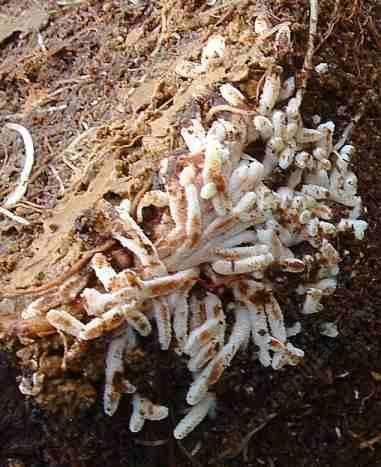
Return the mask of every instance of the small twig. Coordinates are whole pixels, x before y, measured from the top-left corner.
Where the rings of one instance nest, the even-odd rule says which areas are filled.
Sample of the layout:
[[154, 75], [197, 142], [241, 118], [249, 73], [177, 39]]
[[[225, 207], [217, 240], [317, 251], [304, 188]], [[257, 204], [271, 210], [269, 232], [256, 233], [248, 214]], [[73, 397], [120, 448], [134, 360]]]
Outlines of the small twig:
[[160, 106], [155, 109], [155, 113], [156, 112], [162, 111], [165, 107], [167, 107], [173, 102], [174, 98], [174, 97], [175, 96], [171, 97], [160, 105]]
[[222, 9], [227, 8], [236, 7], [241, 3], [245, 2], [247, 0], [229, 0], [228, 2], [224, 3], [221, 5], [207, 9], [205, 8], [202, 14], [205, 15], [209, 16], [213, 16]]
[[19, 206], [23, 206], [32, 207], [39, 210], [43, 211], [50, 210], [45, 207], [32, 202], [27, 200], [23, 200], [23, 201], [17, 204], [16, 207]]
[[267, 76], [267, 73], [263, 73], [261, 77], [258, 82], [256, 89], [256, 101], [258, 104], [260, 97], [260, 96], [262, 92], [264, 83]]
[[26, 200], [16, 204], [15, 207], [20, 207], [34, 210], [38, 212], [45, 212], [49, 210], [46, 208], [30, 202]]
[[282, 28], [291, 24], [290, 22], [283, 22], [265, 31], [260, 35], [257, 38], [257, 44], [260, 44], [265, 42], [266, 40], [267, 39], [277, 32], [280, 28]]
[[131, 212], [134, 216], [135, 215], [137, 207], [140, 201], [143, 197], [144, 195], [149, 189], [152, 184], [152, 177], [148, 177], [145, 181], [142, 187], [139, 191], [134, 198], [134, 199], [131, 204]]
[[[96, 133], [96, 131], [101, 127], [92, 127], [77, 135], [73, 140], [62, 152], [61, 155], [65, 155], [64, 154], [73, 152], [73, 150], [83, 139]], [[72, 159], [75, 160], [75, 158]]]
[[57, 111], [65, 110], [67, 108], [67, 104], [63, 104], [55, 106], [51, 106], [43, 108], [47, 103], [52, 101], [58, 95], [65, 91], [73, 88], [73, 86], [67, 86], [58, 89], [50, 93], [51, 94], [44, 95], [37, 100], [33, 102], [30, 109], [28, 109], [20, 113], [6, 115], [4, 118], [7, 119], [12, 119], [16, 118], [23, 119], [27, 115], [32, 113], [37, 114], [49, 113]]
[[344, 130], [340, 139], [335, 145], [334, 148], [337, 151], [342, 148], [349, 137], [350, 137], [353, 130], [355, 126], [362, 117], [364, 113], [365, 109], [364, 110], [364, 105], [362, 105], [360, 111], [352, 118], [350, 122]]
[[9, 156], [7, 148], [5, 144], [1, 143], [2, 146], [4, 151], [4, 158], [1, 169], [0, 170], [0, 175], [2, 171], [3, 172], [8, 162]]
[[370, 448], [368, 449], [373, 449], [373, 445], [381, 442], [381, 433], [379, 433], [379, 434], [366, 441], [361, 442], [359, 446], [361, 448], [359, 449]]
[[262, 423], [248, 433], [244, 438], [241, 444], [238, 449], [234, 454], [235, 455], [228, 458], [234, 458], [239, 456], [247, 447], [249, 443], [253, 436], [267, 426], [269, 422], [279, 415], [277, 414], [279, 413], [273, 413], [268, 416]]
[[32, 295], [39, 294], [48, 291], [53, 288], [57, 287], [70, 277], [81, 270], [91, 259], [95, 253], [102, 252], [110, 249], [116, 244], [116, 240], [109, 240], [102, 245], [87, 252], [78, 260], [63, 274], [59, 277], [54, 279], [46, 284], [38, 287], [33, 287], [28, 289], [18, 290], [5, 290], [4, 292], [0, 292], [0, 296], [3, 298], [11, 298], [19, 296]]
[[57, 0], [57, 4], [58, 6], [67, 7], [80, 5], [88, 1], [89, 0]]
[[120, 145], [120, 149], [130, 148], [134, 146], [137, 142], [138, 140], [143, 138], [144, 135], [136, 135], [128, 144], [121, 146]]
[[76, 167], [63, 156], [62, 155], [62, 160], [65, 164], [66, 165], [74, 172], [77, 172], [77, 167]]
[[202, 446], [202, 441], [198, 441], [200, 442], [197, 442], [195, 446], [192, 450], [190, 454], [193, 456], [194, 456], [201, 450]]
[[50, 160], [54, 158], [54, 155], [49, 154], [40, 164], [39, 163], [40, 167], [38, 167], [31, 177], [29, 181], [29, 183], [33, 183], [39, 176], [39, 175], [47, 169], [47, 163], [51, 161]]
[[381, 36], [379, 32], [378, 32], [375, 24], [374, 23], [374, 17], [373, 19], [370, 15], [367, 23], [368, 27], [374, 40], [379, 49], [381, 49]]
[[56, 83], [57, 86], [62, 85], [76, 83], [81, 83], [84, 81], [90, 81], [91, 79], [90, 75], [84, 75], [76, 78], [72, 78], [61, 80], [57, 82]]
[[358, 8], [358, 4], [359, 2], [358, 0], [354, 0], [350, 15], [344, 19], [347, 19], [345, 20], [349, 21], [353, 18], [356, 13]]
[[314, 53], [317, 53], [332, 33], [336, 24], [337, 24], [340, 19], [340, 15], [337, 13], [339, 12], [340, 0], [336, 0], [334, 9], [330, 23], [327, 30], [322, 39], [315, 49]]
[[63, 105], [56, 106], [52, 106], [44, 108], [42, 108], [34, 110], [34, 113], [38, 114], [51, 113], [53, 112], [65, 110], [67, 108], [67, 104], [61, 104]]
[[247, 110], [234, 107], [227, 105], [217, 105], [219, 106], [212, 107], [209, 111], [206, 117], [206, 121], [209, 122], [215, 114], [222, 112], [228, 112], [241, 115], [253, 115], [257, 113], [256, 111]]
[[62, 180], [58, 172], [53, 165], [49, 165], [49, 168], [51, 169], [53, 176], [57, 179], [60, 189], [62, 197], [65, 193], [65, 188]]
[[135, 444], [149, 447], [155, 447], [164, 445], [168, 443], [169, 439], [157, 440], [149, 441], [151, 440], [144, 440], [134, 439], [134, 442]]
[[160, 35], [157, 41], [157, 44], [154, 50], [151, 55], [154, 56], [157, 54], [161, 47], [164, 41], [164, 38], [167, 31], [168, 20], [166, 16], [167, 11], [166, 7], [163, 7], [161, 14], [161, 26]]
[[314, 47], [315, 39], [317, 34], [318, 16], [318, 0], [310, 0], [310, 13], [309, 30], [309, 34], [307, 50], [305, 57], [301, 74], [302, 75], [301, 79], [300, 90], [301, 97], [303, 97], [307, 84], [310, 73], [312, 69], [312, 63], [314, 51]]
[[177, 440], [177, 444], [180, 449], [185, 456], [186, 456], [193, 466], [198, 467], [203, 467], [201, 463], [195, 459], [183, 445], [181, 441]]
[[47, 52], [47, 48], [46, 48], [42, 34], [39, 31], [37, 34], [37, 42], [39, 46], [45, 54]]
[[234, 6], [230, 6], [227, 12], [226, 12], [222, 15], [221, 16], [217, 22], [216, 22], [215, 26], [218, 26], [226, 21], [227, 18], [233, 13], [235, 8]]
[[52, 150], [47, 137], [45, 137], [45, 143], [47, 146], [49, 150], [49, 154], [43, 158], [39, 165], [40, 165], [32, 174], [30, 178], [29, 183], [33, 183], [39, 176], [47, 167], [49, 162], [55, 158], [57, 156], [52, 153]]

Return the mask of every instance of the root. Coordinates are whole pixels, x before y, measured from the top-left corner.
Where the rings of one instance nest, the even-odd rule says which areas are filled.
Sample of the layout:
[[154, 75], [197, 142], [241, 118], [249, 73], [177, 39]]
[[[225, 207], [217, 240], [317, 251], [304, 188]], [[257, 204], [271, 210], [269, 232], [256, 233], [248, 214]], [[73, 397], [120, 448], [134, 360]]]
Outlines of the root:
[[308, 45], [306, 54], [301, 74], [302, 76], [300, 85], [300, 89], [301, 97], [303, 97], [312, 68], [312, 61], [314, 53], [314, 49], [315, 39], [317, 34], [318, 16], [318, 0], [310, 0], [310, 11], [309, 34]]
[[214, 116], [218, 113], [223, 112], [229, 112], [235, 114], [247, 116], [245, 115], [253, 115], [253, 116], [258, 112], [254, 111], [248, 110], [233, 107], [229, 105], [219, 105], [210, 109], [206, 117], [206, 122], [210, 122]]
[[103, 252], [108, 250], [112, 248], [117, 242], [114, 240], [109, 240], [102, 245], [94, 249], [87, 252], [64, 273], [60, 277], [56, 278], [44, 285], [27, 289], [19, 290], [6, 290], [0, 294], [1, 298], [12, 298], [20, 296], [33, 295], [42, 295], [52, 289], [57, 287], [70, 277], [81, 270], [91, 259], [96, 253]]
[[21, 173], [18, 183], [14, 191], [10, 193], [4, 202], [3, 205], [4, 208], [10, 208], [19, 202], [26, 192], [28, 185], [30, 175], [34, 162], [34, 150], [32, 137], [29, 131], [23, 126], [18, 124], [9, 123], [4, 126], [7, 128], [18, 132], [22, 137], [24, 142], [25, 148], [25, 159], [24, 166]]
[[364, 114], [365, 108], [364, 110], [364, 106], [362, 103], [360, 111], [352, 118], [350, 122], [344, 130], [342, 136], [338, 142], [336, 144], [334, 148], [337, 151], [343, 147], [346, 142], [350, 137], [355, 126], [357, 124]]
[[2, 214], [7, 217], [16, 222], [23, 225], [30, 225], [30, 222], [23, 218], [14, 214], [10, 211], [9, 210], [2, 207], [0, 207], [0, 214]]

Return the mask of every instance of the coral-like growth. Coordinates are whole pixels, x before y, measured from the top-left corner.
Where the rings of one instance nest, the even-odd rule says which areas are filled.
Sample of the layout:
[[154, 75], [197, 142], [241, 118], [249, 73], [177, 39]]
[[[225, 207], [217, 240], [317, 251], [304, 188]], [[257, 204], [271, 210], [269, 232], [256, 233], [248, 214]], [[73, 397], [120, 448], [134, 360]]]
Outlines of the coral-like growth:
[[[341, 258], [334, 246], [336, 235], [345, 230], [353, 230], [356, 237], [362, 240], [367, 223], [358, 219], [361, 213], [361, 200], [357, 193], [357, 179], [351, 168], [352, 146], [334, 143], [335, 124], [331, 121], [306, 129], [301, 113], [302, 91], [295, 89], [295, 77], [283, 77], [281, 68], [272, 66], [266, 73], [258, 105], [253, 107], [241, 92], [229, 83], [224, 83], [218, 91], [227, 104], [220, 106], [221, 117], [217, 119], [212, 107], [207, 118], [201, 115], [180, 131], [188, 149], [179, 154], [164, 156], [152, 187], [138, 202], [126, 199], [117, 205], [102, 200], [100, 208], [108, 233], [132, 256], [131, 266], [117, 271], [103, 253], [95, 254], [83, 275], [68, 282], [54, 294], [35, 300], [24, 313], [24, 319], [33, 321], [45, 317], [50, 327], [83, 343], [95, 340], [106, 334], [112, 336], [106, 359], [104, 403], [105, 412], [112, 416], [122, 394], [138, 391], [126, 378], [123, 357], [126, 348], [137, 346], [140, 339], [150, 338], [154, 322], [162, 351], [172, 349], [188, 358], [188, 367], [194, 378], [185, 399], [193, 407], [175, 429], [176, 439], [186, 436], [215, 406], [215, 395], [211, 392], [238, 351], [247, 349], [250, 339], [257, 347], [260, 364], [277, 370], [287, 365], [297, 365], [305, 353], [292, 343], [285, 325], [286, 309], [281, 309], [277, 299], [277, 274], [297, 275], [298, 286], [292, 291], [306, 296], [300, 313], [309, 314], [321, 311], [323, 297], [334, 292]], [[167, 416], [168, 410], [134, 393], [132, 401], [133, 413], [129, 428], [135, 432], [142, 428], [145, 420], [159, 420]], [[33, 394], [44, 382], [36, 376], [21, 385], [24, 393]], [[223, 54], [223, 40], [216, 41], [218, 53], [211, 51], [213, 42], [203, 56], [203, 68], [208, 66], [208, 58]], [[72, 303], [80, 296], [87, 315], [79, 315]], [[289, 34], [284, 26], [266, 34], [281, 33], [287, 38]], [[154, 214], [154, 223], [145, 219], [148, 206]], [[257, 148], [252, 155], [245, 152], [253, 142]], [[340, 205], [344, 218], [338, 219], [335, 205]], [[230, 332], [225, 319], [232, 315], [233, 326]]]

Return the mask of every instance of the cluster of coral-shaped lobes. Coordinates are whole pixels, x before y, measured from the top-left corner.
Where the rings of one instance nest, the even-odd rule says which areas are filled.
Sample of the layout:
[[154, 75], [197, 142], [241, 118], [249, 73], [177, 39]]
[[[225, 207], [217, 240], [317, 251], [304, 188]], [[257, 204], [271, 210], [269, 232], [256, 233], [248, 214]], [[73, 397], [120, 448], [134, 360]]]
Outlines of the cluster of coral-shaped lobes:
[[[188, 358], [188, 367], [194, 378], [185, 399], [192, 408], [173, 432], [178, 439], [185, 436], [214, 408], [215, 398], [211, 390], [240, 349], [246, 349], [251, 340], [257, 347], [260, 364], [277, 369], [298, 363], [305, 353], [290, 342], [284, 319], [287, 310], [282, 310], [277, 300], [277, 283], [274, 279], [274, 271], [296, 274], [300, 279], [296, 292], [306, 296], [300, 313], [309, 314], [320, 311], [322, 296], [334, 293], [340, 258], [333, 244], [339, 231], [352, 230], [357, 239], [362, 239], [367, 223], [358, 219], [361, 213], [361, 200], [357, 193], [357, 179], [351, 168], [352, 147], [340, 141], [334, 145], [334, 122], [323, 123], [312, 129], [304, 127], [300, 111], [301, 95], [296, 89], [293, 77], [281, 82], [279, 70], [275, 69], [267, 73], [258, 107], [251, 110], [244, 96], [230, 84], [222, 85], [220, 92], [231, 112], [231, 117], [217, 119], [207, 127], [200, 116], [181, 131], [188, 150], [179, 155], [164, 157], [154, 187], [135, 204], [125, 199], [118, 207], [104, 201], [101, 208], [113, 238], [134, 257], [131, 266], [117, 273], [102, 253], [95, 254], [90, 263], [98, 281], [96, 287], [86, 288], [86, 275], [71, 280], [53, 295], [37, 299], [24, 313], [24, 318], [44, 316], [53, 327], [81, 341], [90, 341], [111, 332], [113, 337], [107, 351], [104, 409], [110, 416], [115, 412], [122, 392], [133, 393], [133, 413], [130, 425], [132, 432], [141, 429], [145, 420], [159, 420], [167, 416], [168, 410], [141, 397], [125, 377], [123, 354], [129, 347], [138, 345], [138, 339], [152, 335], [152, 322], [157, 328], [158, 338], [163, 351], [171, 347]], [[80, 294], [89, 318], [79, 321], [70, 310], [70, 302]], [[156, 221], [147, 225], [144, 216], [148, 205], [156, 212]], [[245, 155], [245, 148], [254, 141], [258, 143], [258, 154]], [[294, 246], [307, 243], [309, 254], [296, 254]], [[235, 319], [231, 332], [227, 331], [226, 318], [229, 314]], [[283, 186], [274, 183], [273, 175], [282, 173]], [[338, 220], [334, 210], [338, 204], [345, 217]], [[221, 298], [231, 296], [230, 303]]]

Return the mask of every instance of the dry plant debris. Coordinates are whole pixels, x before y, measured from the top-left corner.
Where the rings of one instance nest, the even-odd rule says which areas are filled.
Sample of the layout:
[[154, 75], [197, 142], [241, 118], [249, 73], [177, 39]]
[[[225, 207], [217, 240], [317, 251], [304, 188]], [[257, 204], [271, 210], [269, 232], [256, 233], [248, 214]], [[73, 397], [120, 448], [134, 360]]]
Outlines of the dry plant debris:
[[0, 15], [0, 43], [8, 38], [16, 32], [20, 32], [27, 33], [31, 31], [39, 31], [39, 29], [46, 25], [48, 20], [48, 16], [47, 11], [36, 5], [23, 12], [23, 14], [19, 16], [15, 17], [10, 17], [7, 15]]

